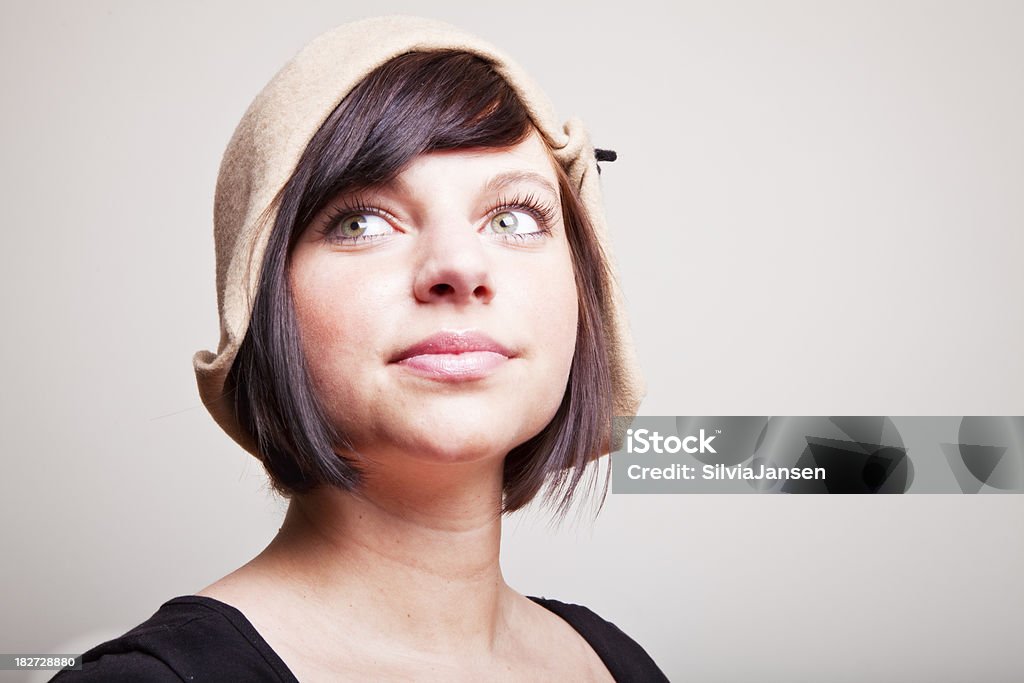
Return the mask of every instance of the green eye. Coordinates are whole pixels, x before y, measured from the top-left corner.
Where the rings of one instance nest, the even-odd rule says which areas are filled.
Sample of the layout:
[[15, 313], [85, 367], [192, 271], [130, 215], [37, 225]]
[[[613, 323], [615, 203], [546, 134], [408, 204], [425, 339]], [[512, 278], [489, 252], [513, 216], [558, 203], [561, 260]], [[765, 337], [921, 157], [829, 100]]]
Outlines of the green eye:
[[371, 213], [346, 213], [338, 217], [330, 229], [330, 233], [333, 239], [340, 241], [349, 241], [363, 238], [367, 239], [384, 236], [395, 231], [382, 216]]
[[539, 227], [536, 222], [529, 214], [519, 211], [502, 211], [491, 218], [490, 227], [494, 233], [501, 234], [533, 233], [539, 231]]
[[345, 217], [339, 222], [338, 229], [339, 233], [345, 237], [356, 237], [365, 233], [369, 226], [368, 215], [359, 215], [357, 214]]

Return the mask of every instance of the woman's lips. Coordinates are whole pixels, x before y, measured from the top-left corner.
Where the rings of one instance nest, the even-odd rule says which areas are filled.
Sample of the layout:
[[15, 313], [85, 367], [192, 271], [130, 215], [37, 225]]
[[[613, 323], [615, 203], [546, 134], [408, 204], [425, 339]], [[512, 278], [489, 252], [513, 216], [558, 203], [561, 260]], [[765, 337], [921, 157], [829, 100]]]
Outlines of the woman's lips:
[[399, 361], [398, 364], [416, 373], [430, 378], [448, 381], [465, 381], [485, 378], [503, 364], [509, 361], [508, 357], [494, 351], [470, 351], [456, 354], [448, 353], [434, 353], [411, 356]]
[[474, 331], [442, 331], [426, 338], [401, 351], [392, 358], [391, 362], [421, 376], [442, 381], [467, 381], [485, 378], [511, 359], [515, 354], [482, 332]]

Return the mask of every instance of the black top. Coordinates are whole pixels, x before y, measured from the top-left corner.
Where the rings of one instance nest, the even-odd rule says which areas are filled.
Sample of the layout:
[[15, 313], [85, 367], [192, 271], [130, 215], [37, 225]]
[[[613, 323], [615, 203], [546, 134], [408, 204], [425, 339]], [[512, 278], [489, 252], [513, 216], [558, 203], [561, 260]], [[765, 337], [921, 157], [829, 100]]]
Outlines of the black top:
[[[61, 671], [50, 683], [126, 683], [131, 682], [178, 683], [185, 681], [196, 683], [250, 682], [299, 683], [294, 675], [243, 614], [233, 606], [205, 596], [188, 595], [174, 598], [164, 603], [152, 617], [119, 637], [96, 646], [82, 655], [82, 671]], [[612, 623], [603, 619], [588, 608], [551, 599], [527, 597], [564, 619], [588, 642], [618, 682], [659, 683], [668, 680], [643, 648]]]

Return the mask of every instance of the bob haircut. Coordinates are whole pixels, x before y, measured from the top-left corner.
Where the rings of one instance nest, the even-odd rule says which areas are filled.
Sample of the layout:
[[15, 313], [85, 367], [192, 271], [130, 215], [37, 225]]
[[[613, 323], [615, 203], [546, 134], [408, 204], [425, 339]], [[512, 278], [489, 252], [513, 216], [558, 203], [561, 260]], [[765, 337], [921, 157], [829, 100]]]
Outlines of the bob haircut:
[[[279, 208], [266, 250], [248, 330], [227, 377], [226, 391], [234, 391], [235, 410], [243, 427], [254, 436], [273, 488], [286, 499], [326, 485], [358, 493], [363, 472], [353, 445], [329, 421], [307, 371], [287, 276], [290, 254], [310, 221], [339, 193], [358, 190], [393, 179], [418, 154], [440, 150], [512, 147], [536, 130], [525, 108], [509, 85], [483, 57], [455, 50], [404, 53], [375, 69], [338, 104], [311, 139], [287, 183], [273, 200]], [[502, 513], [518, 510], [531, 501], [550, 478], [546, 499], [562, 517], [567, 512], [589, 461], [600, 456], [611, 429], [612, 387], [603, 321], [608, 312], [602, 310], [611, 277], [592, 225], [564, 170], [553, 158], [561, 197], [561, 208], [574, 269], [579, 312], [575, 349], [565, 393], [553, 419], [536, 435], [511, 450], [504, 460]]]

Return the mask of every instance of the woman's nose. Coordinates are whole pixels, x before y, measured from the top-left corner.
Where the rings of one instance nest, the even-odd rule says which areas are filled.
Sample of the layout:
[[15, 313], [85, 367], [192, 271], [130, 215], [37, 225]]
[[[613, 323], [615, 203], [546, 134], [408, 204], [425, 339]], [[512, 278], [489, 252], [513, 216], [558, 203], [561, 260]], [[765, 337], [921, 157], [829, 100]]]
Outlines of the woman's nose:
[[454, 303], [488, 302], [494, 298], [495, 290], [483, 240], [473, 228], [465, 225], [448, 224], [443, 226], [425, 230], [419, 234], [419, 245], [420, 255], [414, 288], [417, 299], [424, 302], [450, 301]]
[[421, 256], [414, 284], [415, 296], [420, 302], [487, 303], [494, 297], [494, 289], [485, 246], [481, 237], [473, 229], [450, 229], [421, 232]]

